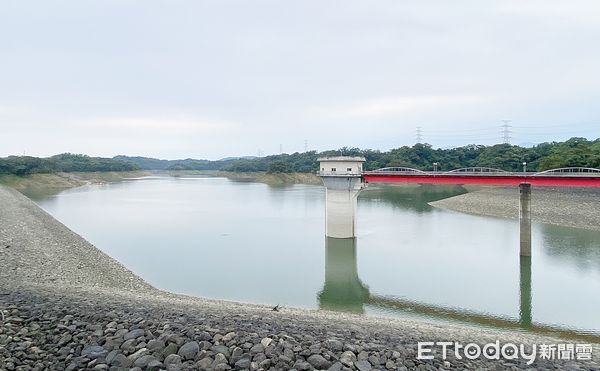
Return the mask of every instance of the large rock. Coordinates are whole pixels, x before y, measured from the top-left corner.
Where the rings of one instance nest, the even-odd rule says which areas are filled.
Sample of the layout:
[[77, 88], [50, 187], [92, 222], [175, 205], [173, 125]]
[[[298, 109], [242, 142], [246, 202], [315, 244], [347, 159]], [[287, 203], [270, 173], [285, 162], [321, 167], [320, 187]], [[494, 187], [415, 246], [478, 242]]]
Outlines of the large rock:
[[234, 332], [230, 332], [223, 336], [223, 338], [221, 340], [224, 342], [228, 342], [234, 339], [236, 335], [236, 333]]
[[341, 371], [343, 367], [342, 363], [340, 362], [336, 362], [327, 370], [330, 371]]
[[328, 361], [322, 356], [318, 354], [314, 354], [310, 356], [309, 356], [307, 360], [307, 362], [311, 364], [315, 368], [320, 370], [329, 368], [331, 364], [329, 361]]
[[164, 341], [153, 339], [149, 341], [146, 347], [151, 351], [154, 352], [160, 352], [164, 349], [166, 345]]
[[224, 371], [229, 370], [232, 368], [226, 363], [221, 363], [213, 367], [214, 371]]
[[145, 331], [142, 329], [135, 329], [128, 332], [124, 335], [124, 340], [126, 341], [131, 339], [135, 339], [145, 334]]
[[210, 357], [206, 357], [197, 362], [195, 366], [196, 366], [197, 369], [202, 370], [208, 370], [212, 369], [213, 359]]
[[127, 354], [132, 353], [136, 351], [136, 340], [134, 339], [129, 339], [121, 344], [120, 349]]
[[371, 364], [367, 361], [365, 360], [361, 360], [354, 363], [355, 367], [360, 371], [370, 371], [372, 368]]
[[149, 371], [158, 371], [163, 369], [163, 364], [159, 361], [157, 359], [153, 359], [155, 360], [150, 361], [146, 367], [146, 370]]
[[198, 353], [200, 349], [198, 342], [194, 341], [186, 343], [182, 345], [178, 352], [178, 355], [182, 357], [183, 360], [193, 360], [196, 356]]
[[179, 347], [174, 343], [170, 343], [162, 350], [161, 355], [164, 359], [165, 358], [172, 354], [177, 354]]
[[68, 334], [64, 334], [59, 340], [57, 344], [60, 346], [63, 346], [69, 343], [72, 339], [72, 335]]
[[250, 364], [251, 362], [249, 358], [242, 358], [236, 362], [235, 363], [235, 367], [238, 369], [246, 369], [250, 367]]
[[137, 359], [134, 363], [135, 366], [143, 369], [147, 367], [148, 366], [150, 362], [157, 360], [154, 356], [147, 354]]
[[243, 354], [243, 349], [239, 347], [235, 347], [232, 352], [230, 359], [231, 364], [235, 364], [238, 360], [240, 360]]
[[345, 352], [341, 354], [340, 361], [344, 366], [351, 367], [354, 365], [354, 361], [356, 361], [356, 356], [353, 352], [349, 351], [345, 351]]
[[139, 358], [150, 353], [148, 349], [146, 348], [141, 348], [134, 353], [128, 356], [128, 358], [134, 362]]
[[93, 346], [88, 346], [82, 349], [81, 355], [86, 357], [90, 359], [96, 359], [100, 357], [105, 357], [108, 353], [108, 351], [101, 346], [95, 345], [91, 345]]
[[307, 362], [306, 362], [298, 361], [300, 362], [296, 362], [293, 367], [297, 370], [302, 371], [307, 371], [312, 370], [312, 366]]
[[273, 340], [270, 338], [266, 337], [261, 340], [261, 344], [262, 344], [264, 348], [266, 348], [271, 344]]
[[228, 363], [228, 361], [224, 354], [220, 353], [218, 353], [217, 355], [216, 353], [215, 359], [213, 365], [213, 367], [219, 364], [224, 363]]
[[260, 343], [253, 345], [250, 350], [250, 351], [252, 354], [263, 353], [265, 349], [265, 347]]
[[214, 353], [221, 354], [225, 355], [223, 356], [229, 357], [230, 355], [230, 353], [229, 348], [223, 345], [215, 345], [210, 348]]
[[177, 365], [182, 363], [182, 357], [176, 354], [169, 354], [164, 360], [164, 364], [168, 366], [169, 365]]
[[332, 351], [336, 352], [344, 350], [343, 349], [343, 343], [340, 341], [336, 339], [329, 339], [323, 342], [323, 344], [324, 346]]
[[110, 362], [111, 367], [112, 366], [117, 367], [127, 368], [131, 366], [133, 362], [128, 358], [124, 355], [120, 353], [119, 353], [114, 356]]

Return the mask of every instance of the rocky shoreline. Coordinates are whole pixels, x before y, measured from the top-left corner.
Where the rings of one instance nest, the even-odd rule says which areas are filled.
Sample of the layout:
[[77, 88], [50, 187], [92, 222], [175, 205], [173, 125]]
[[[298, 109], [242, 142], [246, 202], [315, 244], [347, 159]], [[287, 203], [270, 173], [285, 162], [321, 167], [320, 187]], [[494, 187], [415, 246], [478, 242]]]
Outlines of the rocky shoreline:
[[[563, 188], [537, 187], [532, 190], [532, 217], [534, 222], [600, 231], [600, 189], [592, 188]], [[453, 211], [478, 215], [490, 216], [515, 219], [519, 218], [519, 193], [518, 188], [512, 187], [480, 188], [469, 193], [429, 203], [432, 206]]]
[[507, 330], [485, 329], [448, 324], [443, 325], [405, 320], [369, 317], [341, 313], [284, 308], [274, 312], [271, 307], [189, 297], [157, 290], [57, 221], [15, 190], [0, 186], [0, 354], [0, 370], [72, 370], [87, 369], [110, 370], [231, 370], [309, 370], [318, 369], [341, 370], [369, 370], [528, 369], [599, 369], [600, 346], [593, 344], [593, 360], [565, 361], [537, 359], [531, 366], [523, 359], [507, 359], [495, 360], [458, 358], [451, 349], [447, 360], [443, 360], [440, 355], [430, 360], [417, 360], [417, 342], [422, 341], [454, 341], [483, 344], [496, 341], [520, 344], [559, 344], [573, 341]]

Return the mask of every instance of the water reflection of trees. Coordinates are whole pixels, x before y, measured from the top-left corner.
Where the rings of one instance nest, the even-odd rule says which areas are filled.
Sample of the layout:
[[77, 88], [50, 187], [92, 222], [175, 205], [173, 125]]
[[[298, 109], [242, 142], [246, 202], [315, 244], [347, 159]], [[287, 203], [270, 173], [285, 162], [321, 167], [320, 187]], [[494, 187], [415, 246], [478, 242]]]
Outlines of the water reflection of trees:
[[434, 208], [427, 203], [467, 193], [467, 191], [464, 187], [456, 185], [438, 185], [424, 184], [422, 185], [371, 185], [359, 195], [359, 201], [375, 202], [379, 201], [383, 201], [397, 208], [420, 212], [431, 212]]
[[544, 253], [550, 257], [559, 259], [562, 261], [567, 259], [575, 263], [576, 266], [581, 269], [596, 269], [600, 270], [600, 232], [596, 231], [559, 226], [553, 225], [541, 224], [541, 236], [543, 240], [543, 244]]

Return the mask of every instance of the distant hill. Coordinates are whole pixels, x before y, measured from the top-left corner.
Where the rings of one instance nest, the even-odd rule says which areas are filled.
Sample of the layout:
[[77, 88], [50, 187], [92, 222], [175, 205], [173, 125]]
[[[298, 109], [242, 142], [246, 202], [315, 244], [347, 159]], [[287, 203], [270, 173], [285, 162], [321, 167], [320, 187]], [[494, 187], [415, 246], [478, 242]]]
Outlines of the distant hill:
[[239, 157], [229, 157], [223, 158], [217, 161], [225, 161], [242, 160], [244, 159], [249, 160], [253, 160], [259, 158], [256, 156], [243, 156]]
[[40, 158], [25, 156], [11, 156], [0, 159], [0, 174], [26, 175], [36, 173], [101, 171], [156, 170], [220, 170], [236, 172], [309, 173], [319, 170], [317, 158], [342, 154], [349, 156], [362, 156], [366, 158], [365, 169], [370, 170], [388, 167], [407, 167], [430, 171], [435, 163], [439, 163], [438, 170], [445, 171], [467, 167], [489, 167], [512, 171], [522, 171], [524, 161], [529, 171], [540, 171], [564, 167], [581, 167], [600, 168], [600, 139], [589, 140], [585, 138], [575, 137], [563, 142], [555, 142], [541, 143], [530, 147], [528, 143], [518, 146], [507, 144], [499, 144], [491, 146], [477, 145], [470, 145], [445, 149], [436, 149], [428, 144], [416, 144], [412, 147], [404, 146], [383, 152], [376, 150], [353, 148], [345, 148], [320, 152], [312, 151], [300, 153], [284, 154], [261, 157], [230, 157], [215, 161], [200, 159], [163, 160], [145, 157], [116, 156], [112, 158], [102, 158], [68, 153], [45, 158]]
[[133, 157], [125, 156], [120, 156], [113, 157], [114, 160], [122, 161], [127, 163], [134, 164], [141, 169], [146, 170], [161, 170], [166, 169], [169, 165], [169, 160], [163, 160], [154, 158], [150, 158], [138, 156]]
[[202, 159], [192, 159], [166, 160], [137, 156], [125, 156], [122, 155], [113, 157], [113, 159], [135, 165], [141, 169], [146, 170], [220, 170], [231, 162], [238, 160], [240, 158], [231, 158], [213, 161]]

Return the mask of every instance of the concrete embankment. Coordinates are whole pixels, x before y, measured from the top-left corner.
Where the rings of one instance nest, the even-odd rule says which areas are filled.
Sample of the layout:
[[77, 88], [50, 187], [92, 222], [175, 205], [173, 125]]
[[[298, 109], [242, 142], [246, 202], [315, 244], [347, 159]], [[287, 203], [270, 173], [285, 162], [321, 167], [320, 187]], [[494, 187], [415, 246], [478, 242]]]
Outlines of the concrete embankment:
[[378, 369], [400, 370], [413, 369], [433, 370], [452, 369], [520, 369], [531, 367], [542, 369], [597, 369], [600, 347], [594, 345], [592, 361], [553, 361], [538, 359], [529, 367], [523, 359], [508, 360], [460, 359], [451, 354], [445, 362], [440, 355], [431, 360], [417, 360], [417, 341], [455, 341], [481, 344], [495, 341], [530, 344], [574, 343], [567, 340], [511, 331], [435, 324], [286, 308], [274, 311], [269, 307], [188, 297], [164, 292], [154, 288], [44, 212], [28, 199], [12, 189], [0, 186], [0, 361], [0, 368], [9, 370], [144, 369], [154, 370], [231, 369], [363, 370]]
[[[552, 224], [600, 231], [600, 189], [592, 188], [557, 188], [537, 187], [532, 189], [532, 216], [534, 222]], [[484, 188], [458, 196], [429, 203], [434, 207], [478, 215], [519, 219], [519, 191], [517, 187]]]

